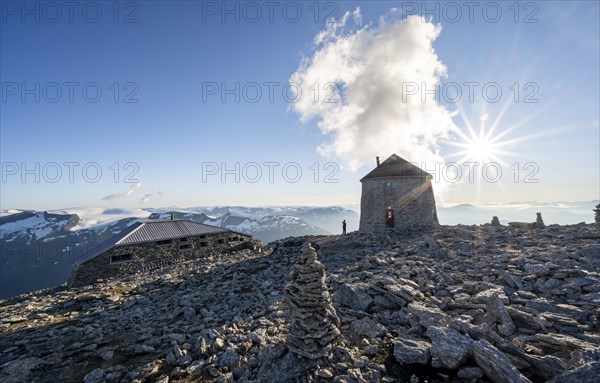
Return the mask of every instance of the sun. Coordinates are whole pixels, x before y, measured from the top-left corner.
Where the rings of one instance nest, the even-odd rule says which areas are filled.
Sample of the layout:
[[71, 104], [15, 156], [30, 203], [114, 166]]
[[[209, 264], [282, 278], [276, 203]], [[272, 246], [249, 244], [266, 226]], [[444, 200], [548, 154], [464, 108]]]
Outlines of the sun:
[[492, 158], [496, 157], [500, 154], [498, 150], [499, 146], [494, 141], [489, 139], [486, 137], [478, 137], [476, 138], [469, 138], [465, 141], [464, 145], [466, 154], [472, 159], [476, 160], [480, 162], [489, 162]]
[[467, 133], [458, 130], [458, 135], [462, 142], [453, 142], [452, 145], [457, 146], [460, 150], [451, 155], [464, 157], [457, 162], [461, 163], [467, 161], [472, 162], [476, 162], [482, 165], [491, 162], [495, 162], [506, 166], [501, 156], [513, 154], [504, 150], [504, 147], [510, 143], [510, 141], [502, 141], [504, 134], [494, 134], [495, 129], [498, 125], [499, 121], [494, 122], [491, 128], [486, 129], [486, 122], [488, 118], [488, 114], [483, 114], [480, 118], [480, 127], [478, 133], [473, 129], [470, 123], [465, 119], [467, 129]]

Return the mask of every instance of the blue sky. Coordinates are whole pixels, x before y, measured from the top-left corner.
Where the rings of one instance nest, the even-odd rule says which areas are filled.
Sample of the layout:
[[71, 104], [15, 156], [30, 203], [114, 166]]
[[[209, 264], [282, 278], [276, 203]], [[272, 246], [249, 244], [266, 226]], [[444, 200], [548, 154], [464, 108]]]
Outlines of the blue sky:
[[[360, 141], [350, 155], [333, 152], [327, 157], [319, 147], [332, 143], [343, 130], [325, 131], [322, 122], [329, 112], [320, 112], [301, 122], [301, 110], [281, 91], [304, 60], [309, 63], [328, 44], [314, 45], [315, 36], [329, 27], [325, 16], [334, 16], [339, 25], [349, 11], [345, 26], [336, 31], [331, 43], [342, 45], [371, 30], [384, 41], [414, 37], [422, 28], [404, 28], [400, 36], [381, 28], [380, 17], [389, 25], [405, 22], [408, 13], [422, 14], [441, 30], [431, 45], [446, 70], [439, 85], [458, 84], [464, 97], [457, 103], [448, 95], [431, 101], [449, 113], [456, 128], [469, 137], [467, 119], [478, 136], [481, 125], [487, 132], [500, 116], [492, 135], [507, 144], [496, 148], [486, 139], [463, 147], [466, 137], [452, 129], [426, 143], [441, 161], [438, 175], [451, 174], [450, 162], [457, 162], [463, 172], [458, 183], [441, 182], [436, 192], [443, 203], [578, 200], [600, 199], [599, 53], [599, 3], [562, 1], [511, 3], [477, 2], [469, 21], [469, 9], [459, 2], [460, 16], [445, 3], [401, 2], [303, 2], [278, 2], [271, 17], [263, 3], [174, 1], [114, 2], [80, 2], [70, 17], [68, 7], [50, 8], [43, 2], [2, 2], [0, 48], [2, 93], [0, 120], [2, 175], [1, 208], [53, 209], [89, 205], [133, 207], [219, 205], [357, 205], [360, 200], [360, 178], [376, 164], [363, 159], [377, 153], [384, 157], [394, 152], [418, 163], [423, 158], [411, 158], [407, 143], [373, 142], [364, 151]], [[482, 176], [481, 167], [494, 160], [503, 171], [496, 183]], [[480, 161], [475, 179], [469, 180], [462, 162]], [[342, 104], [356, 90], [337, 80]], [[499, 87], [503, 97], [481, 95], [484, 85], [491, 93]], [[476, 83], [473, 100], [468, 100], [466, 83]], [[271, 103], [265, 83], [276, 89]], [[392, 61], [403, 55], [391, 51], [385, 56]], [[321, 88], [319, 102], [329, 93]], [[223, 85], [234, 92], [223, 95]], [[385, 84], [397, 90], [402, 84]], [[255, 5], [263, 14], [256, 18]], [[520, 96], [515, 100], [515, 82]], [[401, 120], [394, 129], [404, 129]], [[374, 37], [371, 47], [381, 43]], [[256, 96], [257, 83], [262, 95]], [[305, 91], [302, 97], [314, 97]], [[69, 169], [75, 169], [70, 181]]]

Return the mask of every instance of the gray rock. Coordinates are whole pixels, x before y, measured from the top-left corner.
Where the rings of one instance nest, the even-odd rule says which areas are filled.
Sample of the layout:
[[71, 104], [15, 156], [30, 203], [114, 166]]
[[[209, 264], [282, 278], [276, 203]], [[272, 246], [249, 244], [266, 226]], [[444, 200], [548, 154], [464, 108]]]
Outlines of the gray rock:
[[105, 375], [105, 371], [101, 368], [97, 368], [92, 371], [84, 376], [83, 381], [85, 383], [97, 383], [102, 382]]
[[531, 383], [531, 381], [521, 374], [509, 361], [503, 353], [493, 346], [487, 341], [483, 339], [473, 343], [473, 355], [478, 366], [482, 368], [488, 378], [495, 383]]
[[146, 380], [158, 373], [161, 364], [157, 361], [151, 361], [134, 369], [127, 374], [128, 377], [133, 380], [135, 379]]
[[542, 264], [534, 264], [528, 263], [524, 265], [523, 270], [528, 274], [532, 274], [543, 275], [547, 273], [548, 271], [547, 267]]
[[567, 372], [546, 382], [548, 383], [596, 383], [599, 381], [600, 373], [600, 362], [591, 362], [575, 369]]
[[333, 374], [332, 373], [329, 369], [323, 368], [324, 369], [320, 369], [316, 372], [317, 376], [321, 377], [322, 378], [329, 379], [333, 378]]
[[548, 380], [563, 373], [566, 369], [566, 365], [564, 361], [554, 356], [550, 355], [541, 356], [531, 355], [526, 353], [510, 341], [503, 340], [497, 343], [497, 348], [508, 356], [510, 356], [512, 361], [520, 361], [522, 365], [527, 366], [530, 372], [541, 379]]
[[499, 334], [505, 337], [511, 336], [515, 331], [515, 326], [512, 320], [503, 303], [496, 293], [489, 299], [486, 305], [489, 317], [493, 323], [498, 323], [498, 326], [497, 326]]
[[422, 238], [425, 240], [429, 248], [435, 249], [437, 248], [437, 244], [435, 240], [430, 236], [426, 234], [423, 234]]
[[591, 362], [600, 362], [600, 347], [590, 349], [578, 350], [573, 353], [569, 362], [570, 366], [579, 367]]
[[373, 303], [373, 298], [369, 294], [364, 291], [367, 286], [361, 285], [352, 285], [344, 283], [338, 289], [338, 290], [334, 296], [334, 299], [344, 305], [349, 307], [354, 310], [367, 312]]
[[147, 345], [136, 345], [134, 353], [137, 354], [146, 354], [155, 352], [155, 348]]
[[170, 365], [174, 365], [177, 363], [177, 359], [172, 351], [170, 351], [167, 355], [165, 359], [166, 363]]
[[478, 293], [471, 299], [473, 303], [482, 303], [486, 304], [490, 300], [492, 296], [497, 295], [501, 301], [505, 304], [509, 304], [509, 300], [502, 288], [503, 287], [498, 286], [498, 287], [487, 289]]
[[354, 367], [361, 369], [365, 368], [368, 364], [369, 363], [369, 359], [365, 356], [362, 356], [360, 357], [354, 361]]
[[579, 339], [575, 337], [563, 334], [554, 333], [542, 334], [539, 333], [534, 336], [540, 346], [549, 350], [553, 350], [571, 352], [582, 349], [592, 349], [596, 347], [596, 345]]
[[444, 313], [437, 307], [429, 307], [417, 302], [413, 302], [408, 305], [408, 311], [412, 316], [416, 317], [420, 325], [428, 329], [431, 326], [439, 326], [445, 324], [448, 318], [448, 316]]
[[350, 330], [357, 334], [365, 336], [369, 338], [374, 338], [382, 336], [385, 332], [385, 327], [368, 317], [364, 317], [364, 318], [353, 321], [350, 326]]
[[423, 340], [408, 338], [410, 337], [401, 336], [396, 339], [393, 352], [396, 360], [401, 364], [426, 364], [429, 362], [430, 354], [429, 349], [431, 348], [431, 344]]
[[98, 355], [99, 356], [104, 360], [106, 361], [112, 359], [112, 358], [114, 354], [114, 350], [109, 348], [103, 348], [97, 351]]
[[430, 351], [432, 356], [436, 357], [441, 363], [443, 367], [452, 369], [456, 368], [466, 361], [467, 358], [471, 355], [473, 340], [469, 337], [461, 334], [452, 328], [430, 326], [425, 334], [431, 339], [431, 347]]
[[194, 309], [193, 308], [189, 306], [185, 306], [184, 309], [184, 316], [185, 320], [189, 322], [196, 317], [196, 313]]
[[479, 379], [483, 377], [484, 373], [480, 368], [476, 367], [463, 367], [458, 370], [457, 375], [458, 378], [467, 379]]
[[20, 358], [12, 360], [0, 366], [0, 372], [2, 375], [6, 375], [2, 380], [7, 382], [11, 382], [19, 383], [33, 380], [29, 378], [30, 372], [35, 369], [38, 368], [44, 364], [44, 360], [40, 358], [34, 357], [28, 357], [26, 358]]
[[202, 374], [203, 367], [205, 366], [205, 362], [202, 360], [197, 360], [199, 361], [195, 361], [188, 366], [186, 370], [187, 374], [189, 374], [191, 378], [199, 378]]
[[220, 357], [219, 360], [219, 366], [223, 368], [224, 367], [225, 368], [232, 369], [239, 366], [240, 362], [240, 355], [232, 349], [231, 348], [227, 348]]
[[289, 352], [282, 356], [275, 356], [272, 349], [267, 348], [260, 351], [258, 359], [259, 367], [256, 377], [258, 382], [266, 382], [281, 383], [298, 381], [299, 377], [304, 376], [307, 370], [316, 365], [316, 361], [305, 358], [301, 359], [295, 353]]

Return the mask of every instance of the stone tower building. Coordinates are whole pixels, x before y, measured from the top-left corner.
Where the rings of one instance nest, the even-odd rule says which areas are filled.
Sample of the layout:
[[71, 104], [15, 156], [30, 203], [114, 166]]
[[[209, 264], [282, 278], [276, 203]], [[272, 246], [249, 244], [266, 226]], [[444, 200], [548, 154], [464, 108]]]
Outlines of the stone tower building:
[[374, 231], [389, 228], [400, 230], [414, 228], [433, 226], [439, 224], [437, 216], [435, 201], [431, 182], [432, 176], [418, 167], [394, 154], [380, 164], [377, 156], [377, 167], [360, 180], [362, 184], [361, 211], [359, 231]]

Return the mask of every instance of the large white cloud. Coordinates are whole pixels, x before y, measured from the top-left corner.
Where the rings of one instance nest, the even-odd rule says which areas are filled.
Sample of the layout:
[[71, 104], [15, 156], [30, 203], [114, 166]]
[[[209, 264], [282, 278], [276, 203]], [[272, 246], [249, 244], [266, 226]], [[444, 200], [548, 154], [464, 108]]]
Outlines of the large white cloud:
[[[429, 94], [423, 103], [420, 95], [403, 95], [403, 89], [414, 84], [420, 89], [433, 90], [438, 82], [446, 75], [446, 68], [437, 55], [432, 45], [441, 32], [441, 27], [414, 15], [402, 19], [391, 14], [383, 18], [375, 25], [348, 27], [349, 19], [354, 20], [355, 25], [361, 21], [360, 13], [357, 9], [352, 14], [348, 13], [337, 24], [331, 24], [316, 36], [312, 53], [303, 59], [298, 68], [288, 81], [298, 86], [302, 93], [291, 107], [300, 117], [303, 122], [316, 119], [320, 129], [329, 139], [317, 148], [321, 154], [329, 158], [338, 158], [353, 170], [364, 164], [373, 164], [375, 155], [385, 158], [394, 152], [410, 161], [418, 163], [426, 162], [430, 167], [435, 162], [442, 162], [436, 141], [455, 128], [451, 113]], [[341, 91], [338, 103], [324, 103], [325, 96], [332, 92], [322, 89], [328, 83], [335, 83]], [[315, 99], [315, 83], [321, 88], [319, 98]]]

